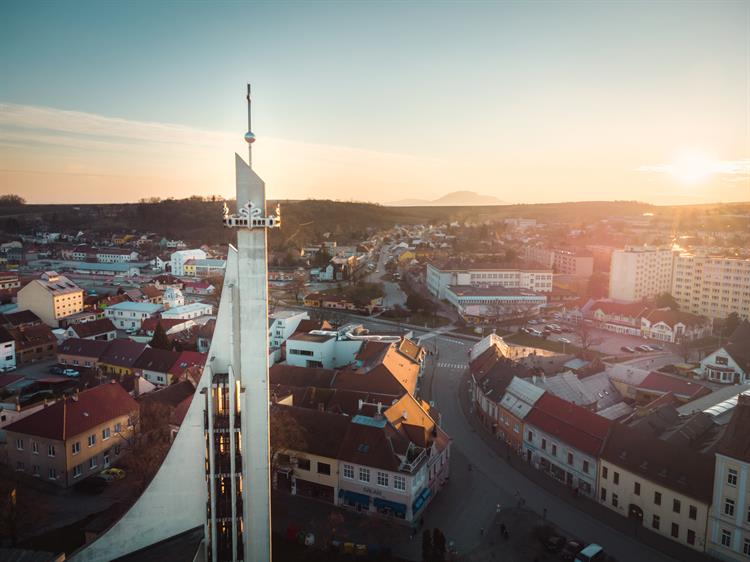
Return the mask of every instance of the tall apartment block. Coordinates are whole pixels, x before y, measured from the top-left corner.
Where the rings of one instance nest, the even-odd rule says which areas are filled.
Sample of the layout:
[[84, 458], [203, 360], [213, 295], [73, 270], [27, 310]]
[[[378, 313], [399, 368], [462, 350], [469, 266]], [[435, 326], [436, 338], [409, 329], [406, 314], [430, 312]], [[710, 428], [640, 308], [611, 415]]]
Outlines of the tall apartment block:
[[654, 297], [662, 293], [670, 292], [672, 288], [672, 271], [676, 250], [666, 247], [640, 246], [627, 246], [622, 250], [617, 250], [612, 253], [609, 286], [609, 295], [611, 299], [629, 302], [638, 301], [644, 298]]
[[672, 293], [683, 310], [713, 318], [724, 318], [734, 311], [743, 319], [750, 319], [750, 259], [743, 259], [687, 253], [682, 253], [675, 256], [673, 275]]

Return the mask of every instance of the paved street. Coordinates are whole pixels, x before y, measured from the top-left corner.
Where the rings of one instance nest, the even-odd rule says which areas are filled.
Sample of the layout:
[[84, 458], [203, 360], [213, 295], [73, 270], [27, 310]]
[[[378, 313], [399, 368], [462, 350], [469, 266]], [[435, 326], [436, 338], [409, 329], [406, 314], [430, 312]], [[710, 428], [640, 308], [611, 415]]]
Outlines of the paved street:
[[383, 283], [384, 289], [384, 295], [383, 304], [384, 308], [391, 308], [397, 305], [405, 306], [406, 299], [406, 295], [397, 283], [381, 279], [385, 273], [385, 264], [390, 256], [389, 251], [390, 248], [383, 247], [375, 270], [369, 274], [366, 280], [370, 282], [379, 282]]
[[622, 561], [641, 560], [668, 561], [673, 559], [610, 527], [574, 506], [570, 498], [560, 497], [539, 486], [514, 469], [494, 452], [473, 429], [462, 412], [459, 400], [459, 388], [462, 372], [452, 367], [440, 367], [441, 363], [455, 364], [467, 362], [467, 341], [461, 345], [449, 338], [438, 336], [436, 341], [439, 352], [429, 360], [438, 362], [431, 385], [424, 389], [425, 398], [433, 400], [440, 413], [442, 425], [453, 439], [450, 483], [436, 498], [425, 517], [426, 527], [440, 527], [449, 539], [454, 541], [459, 553], [466, 553], [479, 546], [482, 539], [478, 528], [489, 528], [498, 502], [503, 506], [512, 505], [516, 500], [516, 490], [525, 499], [527, 507], [539, 513], [547, 508], [547, 518], [568, 534], [601, 544], [607, 551]]

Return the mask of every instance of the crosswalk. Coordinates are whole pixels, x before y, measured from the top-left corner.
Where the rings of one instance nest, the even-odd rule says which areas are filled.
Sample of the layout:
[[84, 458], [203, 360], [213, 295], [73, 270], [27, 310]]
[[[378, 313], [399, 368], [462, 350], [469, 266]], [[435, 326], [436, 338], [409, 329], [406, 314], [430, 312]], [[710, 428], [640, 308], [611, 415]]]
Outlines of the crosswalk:
[[442, 368], [459, 369], [463, 370], [468, 366], [465, 364], [460, 363], [438, 362], [436, 367]]

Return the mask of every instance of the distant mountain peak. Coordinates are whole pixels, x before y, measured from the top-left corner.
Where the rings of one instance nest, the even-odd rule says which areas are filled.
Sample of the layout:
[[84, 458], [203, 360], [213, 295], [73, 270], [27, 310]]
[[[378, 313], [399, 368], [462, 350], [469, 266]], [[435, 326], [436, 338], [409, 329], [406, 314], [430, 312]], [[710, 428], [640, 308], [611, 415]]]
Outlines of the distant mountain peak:
[[406, 199], [385, 203], [386, 206], [467, 206], [490, 205], [501, 205], [505, 203], [493, 196], [479, 194], [475, 192], [466, 190], [461, 190], [452, 192], [432, 201], [423, 199]]

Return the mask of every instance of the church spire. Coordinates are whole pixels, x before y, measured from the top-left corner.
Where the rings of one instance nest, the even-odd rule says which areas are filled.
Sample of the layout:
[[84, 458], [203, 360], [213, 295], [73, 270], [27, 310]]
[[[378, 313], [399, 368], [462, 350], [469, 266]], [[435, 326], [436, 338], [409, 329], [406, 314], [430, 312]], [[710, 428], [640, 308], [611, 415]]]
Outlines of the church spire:
[[251, 86], [248, 82], [247, 87], [247, 93], [246, 97], [247, 101], [248, 125], [247, 131], [244, 136], [245, 141], [248, 143], [248, 164], [252, 169], [252, 144], [255, 140], [255, 136], [253, 132], [251, 126]]

